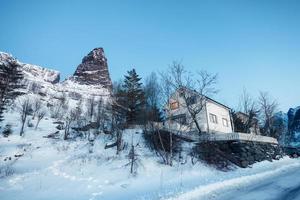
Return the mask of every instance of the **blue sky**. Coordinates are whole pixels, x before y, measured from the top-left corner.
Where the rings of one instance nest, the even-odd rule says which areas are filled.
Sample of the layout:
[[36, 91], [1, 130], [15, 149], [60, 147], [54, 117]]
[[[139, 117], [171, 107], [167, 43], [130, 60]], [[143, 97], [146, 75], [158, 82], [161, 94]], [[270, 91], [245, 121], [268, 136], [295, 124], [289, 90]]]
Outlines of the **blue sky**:
[[131, 1], [122, 0], [118, 1], [83, 1], [43, 0], [30, 1], [0, 0], [0, 16], [1, 20], [0, 43], [0, 51], [8, 52], [17, 57], [21, 61], [59, 70], [64, 78], [74, 72], [82, 57], [95, 47], [103, 47], [108, 59], [110, 72], [113, 80], [122, 78], [126, 71], [134, 67], [141, 76], [145, 77], [152, 71], [165, 70], [172, 61], [179, 60], [191, 71], [204, 69], [210, 72], [219, 74], [218, 88], [221, 90], [215, 98], [232, 107], [236, 107], [240, 94], [245, 86], [253, 96], [257, 96], [259, 90], [268, 91], [279, 101], [281, 109], [285, 111], [290, 107], [300, 106], [299, 78], [300, 72], [300, 1], [296, 0], [269, 1], [265, 0], [237, 0], [177, 1], [159, 0]]

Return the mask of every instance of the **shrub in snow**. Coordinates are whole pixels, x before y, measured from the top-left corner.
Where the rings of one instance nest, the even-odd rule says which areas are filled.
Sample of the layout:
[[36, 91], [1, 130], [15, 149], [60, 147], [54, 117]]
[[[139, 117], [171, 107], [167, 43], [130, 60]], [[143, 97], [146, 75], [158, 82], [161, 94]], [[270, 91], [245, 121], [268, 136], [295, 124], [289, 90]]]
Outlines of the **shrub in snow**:
[[10, 176], [14, 173], [14, 169], [12, 168], [12, 164], [10, 163], [5, 163], [4, 165], [0, 165], [0, 178], [4, 178], [5, 177]]
[[32, 120], [28, 120], [27, 123], [27, 127], [34, 127], [34, 124], [30, 121]]
[[12, 134], [12, 128], [11, 130], [12, 125], [10, 124], [6, 124], [6, 125], [3, 130], [2, 133], [4, 137], [7, 137]]
[[56, 129], [61, 130], [65, 129], [64, 128], [63, 124], [58, 124], [56, 127]]
[[179, 139], [172, 136], [174, 135], [167, 131], [155, 130], [153, 131], [145, 131], [143, 135], [145, 142], [146, 146], [151, 150], [155, 152], [162, 160], [163, 163], [168, 165], [172, 165], [172, 161], [176, 155], [177, 154], [181, 154], [181, 143]]

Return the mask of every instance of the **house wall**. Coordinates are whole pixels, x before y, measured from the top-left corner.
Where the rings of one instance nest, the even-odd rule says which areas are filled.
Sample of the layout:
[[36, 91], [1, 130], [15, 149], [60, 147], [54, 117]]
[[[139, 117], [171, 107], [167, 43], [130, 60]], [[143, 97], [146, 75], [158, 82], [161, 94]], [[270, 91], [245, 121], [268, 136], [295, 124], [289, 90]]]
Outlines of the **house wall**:
[[[207, 103], [206, 108], [201, 111], [197, 116], [197, 120], [199, 125], [202, 132], [214, 132], [231, 133], [233, 132], [232, 127], [230, 114], [229, 110], [225, 107], [216, 103], [211, 101], [207, 101]], [[183, 127], [183, 126], [178, 124], [177, 122], [171, 121], [168, 122], [171, 127], [171, 128], [178, 129], [178, 128], [188, 130], [195, 130], [197, 129], [195, 124], [192, 119], [187, 109], [186, 108], [184, 101], [177, 92], [171, 97], [173, 98], [169, 101], [172, 102], [177, 101], [179, 104], [179, 108], [174, 110], [171, 110], [166, 107], [167, 112], [167, 116], [170, 117], [185, 114], [187, 119], [188, 128]], [[211, 113], [217, 116], [218, 123], [216, 124], [210, 122], [209, 113]], [[228, 127], [224, 127], [222, 120], [224, 117], [228, 122]]]
[[[183, 99], [179, 94], [178, 92], [175, 92], [170, 100], [170, 103], [177, 101], [179, 104], [179, 108], [174, 110], [170, 109], [170, 107], [166, 106], [165, 108], [167, 112], [167, 116], [171, 118], [175, 116], [185, 114], [186, 116], [187, 122], [186, 126], [179, 124], [175, 121], [169, 120], [168, 121], [166, 124], [172, 129], [174, 129], [186, 131], [193, 131], [197, 129], [195, 123], [193, 123], [193, 121], [186, 107], [185, 101]], [[207, 130], [207, 124], [206, 111], [204, 108], [197, 116], [197, 120], [199, 124], [201, 131], [206, 132]]]
[[[231, 133], [233, 132], [232, 128], [231, 121], [230, 113], [228, 109], [220, 105], [210, 101], [207, 101], [207, 106], [206, 104], [207, 111], [207, 115], [209, 130], [209, 132], [214, 132]], [[210, 113], [216, 115], [217, 119], [217, 123], [213, 123], [210, 119], [209, 115]], [[228, 123], [228, 127], [224, 126], [223, 121], [223, 119], [226, 119]]]
[[[202, 132], [207, 132], [208, 128], [207, 120], [206, 111], [204, 108], [197, 116], [197, 121], [199, 125]], [[192, 123], [192, 119], [190, 117], [190, 121], [192, 124], [192, 129], [196, 130], [197, 128], [195, 124], [196, 123]]]

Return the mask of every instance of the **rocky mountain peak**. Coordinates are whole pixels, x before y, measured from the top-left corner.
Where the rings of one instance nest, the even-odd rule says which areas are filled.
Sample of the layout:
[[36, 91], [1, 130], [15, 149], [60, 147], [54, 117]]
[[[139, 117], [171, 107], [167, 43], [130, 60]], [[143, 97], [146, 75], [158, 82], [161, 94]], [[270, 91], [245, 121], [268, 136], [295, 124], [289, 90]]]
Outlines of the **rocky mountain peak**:
[[90, 52], [82, 59], [82, 63], [78, 66], [72, 78], [71, 76], [71, 79], [75, 81], [83, 84], [94, 85], [102, 85], [104, 88], [111, 89], [112, 85], [108, 69], [107, 59], [106, 59], [103, 48], [95, 48]]

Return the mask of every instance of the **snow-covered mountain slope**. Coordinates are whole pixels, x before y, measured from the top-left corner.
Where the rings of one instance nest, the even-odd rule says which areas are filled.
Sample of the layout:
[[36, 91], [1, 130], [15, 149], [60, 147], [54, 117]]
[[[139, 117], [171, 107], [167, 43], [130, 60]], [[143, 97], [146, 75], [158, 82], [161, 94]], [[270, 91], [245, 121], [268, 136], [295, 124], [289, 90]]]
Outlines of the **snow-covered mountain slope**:
[[60, 77], [60, 73], [58, 71], [50, 69], [35, 65], [22, 63], [18, 61], [11, 55], [6, 53], [0, 52], [0, 63], [6, 63], [16, 61], [20, 66], [23, 70], [24, 76], [23, 84], [25, 85], [25, 93], [31, 93], [42, 96], [46, 100], [51, 100], [59, 98], [64, 94], [71, 99], [76, 100], [81, 99], [79, 98], [85, 99], [89, 98], [93, 96], [107, 100], [110, 96], [110, 90], [99, 84], [95, 84], [95, 85], [82, 82], [78, 82], [74, 80], [68, 79], [62, 82], [59, 82]]
[[60, 78], [60, 72], [59, 72], [55, 70], [45, 68], [40, 66], [29, 64], [23, 63], [18, 61], [11, 55], [7, 53], [1, 52], [0, 53], [0, 63], [10, 62], [12, 61], [16, 61], [22, 68], [26, 78], [29, 80], [33, 81], [46, 82], [52, 83], [54, 84], [59, 82]]
[[23, 64], [23, 63], [21, 64], [24, 71], [25, 74], [26, 72], [26, 77], [29, 78], [37, 80], [37, 79], [54, 84], [59, 82], [60, 78], [60, 72], [59, 72], [55, 70], [47, 69], [39, 66], [28, 64]]

